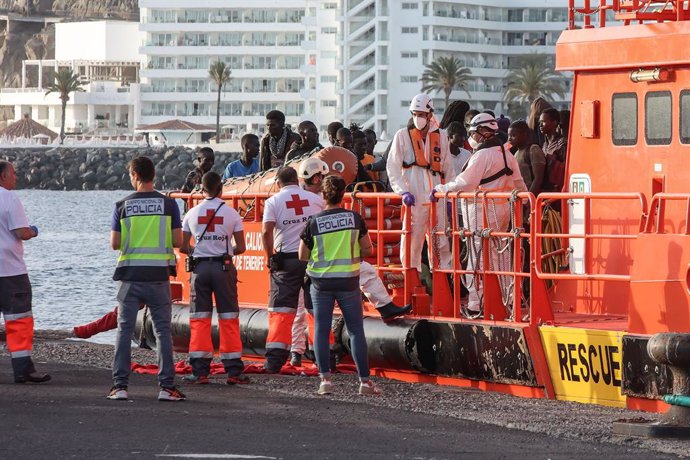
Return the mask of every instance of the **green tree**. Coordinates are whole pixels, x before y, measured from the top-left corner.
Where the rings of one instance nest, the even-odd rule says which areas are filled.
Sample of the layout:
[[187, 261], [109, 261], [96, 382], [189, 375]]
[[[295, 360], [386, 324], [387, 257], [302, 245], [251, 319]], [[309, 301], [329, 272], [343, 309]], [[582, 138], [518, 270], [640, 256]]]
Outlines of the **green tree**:
[[62, 108], [61, 119], [60, 140], [60, 144], [63, 144], [65, 135], [65, 127], [66, 105], [70, 98], [69, 95], [73, 92], [82, 92], [84, 91], [77, 75], [73, 73], [71, 69], [67, 68], [61, 68], [55, 75], [54, 82], [46, 88], [46, 95], [53, 93], [58, 93], [61, 101]]
[[224, 85], [231, 80], [231, 71], [225, 62], [218, 60], [211, 63], [209, 70], [209, 78], [217, 85], [216, 130], [216, 143], [220, 143], [220, 113], [221, 93]]
[[454, 57], [446, 57], [440, 56], [433, 62], [425, 66], [426, 68], [422, 75], [421, 80], [423, 84], [422, 91], [427, 93], [434, 91], [437, 93], [443, 91], [445, 98], [445, 104], [444, 109], [448, 107], [451, 93], [455, 89], [462, 89], [470, 96], [467, 87], [471, 77], [471, 70], [462, 66], [460, 60]]
[[562, 75], [554, 70], [552, 64], [546, 55], [540, 54], [533, 54], [519, 58], [515, 66], [506, 77], [507, 84], [504, 94], [504, 101], [507, 105], [523, 107], [530, 104], [539, 97], [549, 100], [554, 100], [556, 96], [563, 98], [565, 93]]

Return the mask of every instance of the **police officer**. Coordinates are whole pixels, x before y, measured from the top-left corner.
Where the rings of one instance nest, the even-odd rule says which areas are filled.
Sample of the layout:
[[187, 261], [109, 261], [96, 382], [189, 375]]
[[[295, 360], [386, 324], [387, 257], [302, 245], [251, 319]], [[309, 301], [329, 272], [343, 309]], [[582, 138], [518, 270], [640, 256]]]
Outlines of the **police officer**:
[[10, 355], [16, 383], [42, 383], [50, 380], [50, 375], [37, 373], [31, 357], [32, 353], [34, 326], [32, 310], [32, 301], [31, 286], [23, 256], [23, 241], [30, 240], [38, 235], [37, 227], [29, 225], [24, 209], [14, 190], [16, 183], [16, 173], [12, 164], [6, 161], [0, 160], [0, 312], [4, 316], [7, 346]]
[[[183, 221], [183, 238], [180, 251], [188, 254], [188, 268], [192, 270], [190, 302], [190, 331], [189, 358], [193, 373], [184, 380], [192, 383], [207, 384], [214, 351], [211, 336], [213, 301], [215, 297], [218, 318], [220, 342], [220, 357], [228, 377], [226, 383], [230, 385], [249, 383], [248, 377], [242, 373], [244, 366], [241, 358], [242, 348], [239, 323], [239, 308], [237, 290], [237, 273], [231, 257], [245, 252], [245, 243], [242, 220], [236, 210], [226, 205], [220, 197], [222, 193], [222, 179], [216, 172], [206, 172], [201, 183], [204, 200], [187, 213]], [[194, 247], [190, 250], [190, 237], [194, 237]]]
[[341, 207], [346, 185], [344, 180], [337, 176], [329, 176], [324, 180], [322, 194], [325, 201], [325, 210], [310, 218], [303, 232], [299, 250], [300, 260], [308, 261], [307, 273], [311, 281], [310, 295], [313, 305], [315, 320], [315, 353], [321, 379], [318, 394], [328, 394], [332, 392], [329, 341], [334, 305], [336, 300], [343, 315], [349, 333], [352, 352], [360, 380], [359, 393], [365, 395], [381, 394], [380, 390], [371, 382], [368, 363], [366, 338], [364, 334], [363, 319], [359, 281], [360, 260], [373, 252], [372, 244], [365, 223], [359, 214]]
[[[400, 307], [393, 302], [383, 282], [379, 277], [374, 267], [367, 262], [363, 261], [360, 264], [360, 274], [359, 278], [361, 291], [364, 293], [380, 314], [384, 322], [389, 322], [413, 309], [411, 305]], [[323, 181], [329, 172], [328, 165], [317, 157], [312, 157], [300, 163], [299, 176], [304, 182], [304, 188], [316, 194], [320, 194]]]
[[[468, 140], [475, 152], [455, 179], [443, 185], [436, 185], [430, 196], [430, 200], [435, 201], [434, 192], [442, 192], [473, 191], [477, 189], [493, 191], [516, 191], [523, 192], [527, 190], [516, 159], [505, 147], [498, 133], [498, 123], [494, 117], [486, 113], [480, 113], [471, 120]], [[505, 199], [494, 199], [485, 205], [491, 210], [486, 217], [490, 229], [500, 232], [506, 232], [510, 224], [510, 203]], [[467, 206], [468, 215], [466, 224], [471, 231], [479, 232], [484, 228], [483, 203], [478, 202], [476, 206]], [[481, 309], [482, 288], [470, 280], [468, 284], [469, 295], [468, 306], [469, 312], [478, 313]], [[468, 257], [468, 271], [482, 266], [481, 248], [482, 244], [481, 238], [475, 236], [470, 251], [480, 257]], [[497, 250], [491, 253], [493, 270], [498, 270], [505, 258], [511, 254], [509, 250], [500, 255]]]
[[307, 264], [299, 260], [298, 255], [300, 236], [308, 217], [321, 211], [323, 204], [321, 197], [299, 187], [297, 173], [292, 167], [281, 167], [277, 174], [278, 193], [267, 200], [264, 206], [262, 235], [263, 245], [268, 261], [270, 272], [270, 294], [268, 310], [269, 326], [266, 348], [266, 360], [264, 368], [267, 373], [278, 373], [287, 360], [290, 351], [292, 329]]
[[182, 401], [186, 396], [174, 386], [175, 371], [174, 367], [171, 328], [171, 304], [170, 276], [175, 274], [176, 258], [172, 247], [179, 247], [181, 240], [179, 209], [174, 200], [166, 197], [154, 189], [155, 167], [148, 157], [135, 157], [128, 165], [130, 181], [136, 192], [116, 203], [111, 230], [111, 247], [120, 251], [113, 279], [120, 282], [117, 298], [119, 303], [118, 312], [118, 327], [113, 365], [113, 376], [114, 384], [107, 398], [113, 400], [128, 400], [127, 388], [131, 369], [131, 342], [137, 315], [141, 304], [147, 304], [153, 321], [156, 338], [159, 371], [158, 376], [160, 388], [158, 399], [162, 401]]

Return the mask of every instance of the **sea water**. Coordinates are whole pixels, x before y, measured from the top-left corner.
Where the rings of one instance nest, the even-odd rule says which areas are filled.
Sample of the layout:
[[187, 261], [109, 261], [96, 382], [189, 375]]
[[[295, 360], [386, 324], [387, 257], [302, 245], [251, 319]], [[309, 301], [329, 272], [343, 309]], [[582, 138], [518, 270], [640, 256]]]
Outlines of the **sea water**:
[[[68, 329], [98, 318], [116, 307], [117, 284], [112, 278], [118, 253], [110, 248], [110, 233], [114, 203], [128, 195], [132, 191], [65, 191], [17, 190], [18, 194], [24, 206], [29, 222], [39, 228], [39, 236], [24, 243], [25, 258], [33, 290], [33, 309], [36, 329]], [[104, 343], [114, 343], [114, 331], [95, 336], [92, 340]]]

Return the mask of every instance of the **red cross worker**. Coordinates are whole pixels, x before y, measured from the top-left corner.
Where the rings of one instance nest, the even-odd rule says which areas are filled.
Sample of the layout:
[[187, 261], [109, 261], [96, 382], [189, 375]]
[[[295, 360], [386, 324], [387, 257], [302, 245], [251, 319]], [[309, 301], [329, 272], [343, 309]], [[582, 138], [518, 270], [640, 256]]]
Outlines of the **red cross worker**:
[[[184, 378], [193, 383], [207, 383], [214, 351], [211, 335], [214, 298], [217, 312], [219, 329], [219, 355], [228, 377], [227, 384], [247, 383], [249, 379], [243, 374], [242, 349], [239, 322], [239, 308], [237, 292], [237, 273], [231, 257], [244, 252], [246, 247], [241, 217], [236, 210], [227, 205], [220, 197], [222, 193], [221, 177], [216, 172], [207, 172], [202, 179], [203, 201], [188, 211], [183, 221], [183, 240], [180, 250], [187, 253], [194, 263], [188, 265], [192, 270], [190, 300], [190, 328], [189, 359], [193, 374]], [[192, 249], [189, 245], [192, 236], [195, 243]]]
[[270, 274], [269, 313], [269, 328], [266, 346], [266, 360], [264, 368], [269, 373], [278, 373], [287, 360], [290, 352], [292, 337], [292, 326], [298, 305], [300, 290], [303, 286], [306, 269], [306, 262], [301, 262], [298, 258], [300, 236], [309, 218], [323, 209], [323, 198], [299, 187], [297, 172], [292, 167], [282, 167], [277, 174], [279, 192], [267, 200], [264, 207], [262, 235], [264, 248], [269, 261]]

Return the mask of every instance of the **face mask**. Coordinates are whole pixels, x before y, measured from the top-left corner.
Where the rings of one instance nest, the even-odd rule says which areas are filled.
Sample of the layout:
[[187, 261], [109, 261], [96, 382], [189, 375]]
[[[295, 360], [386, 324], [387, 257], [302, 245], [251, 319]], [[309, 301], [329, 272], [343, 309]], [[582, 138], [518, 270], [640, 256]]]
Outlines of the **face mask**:
[[473, 150], [477, 150], [477, 149], [479, 146], [479, 142], [474, 139], [474, 137], [470, 137], [469, 136], [468, 141]]
[[427, 125], [427, 119], [422, 117], [414, 117], [413, 120], [414, 126], [419, 130], [423, 130]]

